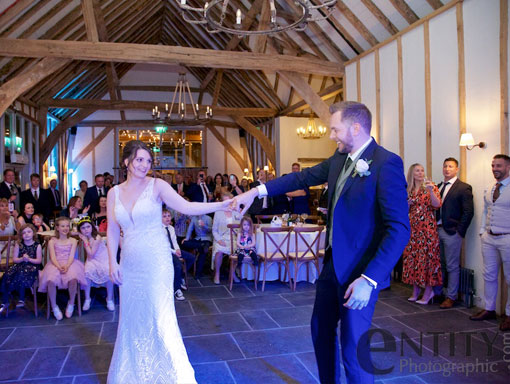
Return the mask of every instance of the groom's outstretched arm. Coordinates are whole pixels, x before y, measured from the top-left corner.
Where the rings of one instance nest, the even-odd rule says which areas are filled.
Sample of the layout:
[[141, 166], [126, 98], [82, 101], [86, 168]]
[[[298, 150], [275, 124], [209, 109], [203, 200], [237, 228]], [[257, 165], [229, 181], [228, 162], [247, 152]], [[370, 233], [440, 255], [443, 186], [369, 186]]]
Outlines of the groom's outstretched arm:
[[328, 177], [330, 162], [330, 158], [313, 167], [305, 169], [300, 172], [294, 172], [268, 182], [260, 186], [251, 189], [243, 194], [236, 196], [233, 200], [231, 208], [239, 211], [241, 205], [244, 206], [241, 213], [244, 215], [251, 205], [256, 197], [273, 196], [283, 194], [289, 192], [307, 188], [311, 186], [320, 185], [327, 181]]

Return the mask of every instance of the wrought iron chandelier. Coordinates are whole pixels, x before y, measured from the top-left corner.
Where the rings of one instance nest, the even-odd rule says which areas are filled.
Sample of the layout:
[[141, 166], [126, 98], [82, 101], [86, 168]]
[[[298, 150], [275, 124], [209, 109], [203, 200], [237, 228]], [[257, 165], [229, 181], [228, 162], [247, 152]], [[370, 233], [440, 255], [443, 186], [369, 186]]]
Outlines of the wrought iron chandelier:
[[[181, 14], [183, 19], [190, 24], [203, 24], [209, 33], [213, 33], [224, 32], [238, 36], [257, 35], [269, 35], [285, 31], [292, 30], [301, 31], [305, 30], [309, 22], [315, 22], [327, 19], [331, 14], [337, 0], [325, 0], [322, 4], [317, 1], [315, 6], [311, 0], [294, 0], [295, 6], [301, 10], [301, 14], [295, 14], [291, 15], [292, 19], [286, 22], [286, 24], [280, 24], [278, 20], [279, 16], [275, 4], [275, 0], [263, 0], [269, 2], [270, 22], [265, 29], [253, 30], [243, 29], [242, 22], [244, 17], [240, 8], [238, 8], [228, 0], [213, 0], [204, 4], [203, 7], [194, 7], [187, 4], [187, 0], [176, 0], [178, 5], [182, 10]], [[315, 16], [311, 14], [315, 10], [319, 11], [320, 16]], [[289, 14], [283, 8], [281, 14]]]
[[[170, 105], [166, 102], [165, 106], [165, 110], [161, 111], [157, 105], [152, 109], [152, 115], [155, 125], [160, 127], [164, 126], [189, 125], [201, 125], [207, 123], [212, 117], [212, 108], [209, 106], [204, 106], [202, 107], [194, 103], [193, 97], [185, 73], [180, 73], [177, 83], [175, 87]], [[188, 99], [189, 104], [188, 105], [186, 99]], [[203, 114], [201, 117], [201, 111]]]
[[301, 127], [297, 128], [297, 135], [302, 138], [305, 139], [318, 139], [326, 135], [327, 130], [325, 126], [319, 125], [319, 127], [317, 127], [317, 126], [313, 117], [314, 116], [310, 116], [306, 128], [305, 127]]

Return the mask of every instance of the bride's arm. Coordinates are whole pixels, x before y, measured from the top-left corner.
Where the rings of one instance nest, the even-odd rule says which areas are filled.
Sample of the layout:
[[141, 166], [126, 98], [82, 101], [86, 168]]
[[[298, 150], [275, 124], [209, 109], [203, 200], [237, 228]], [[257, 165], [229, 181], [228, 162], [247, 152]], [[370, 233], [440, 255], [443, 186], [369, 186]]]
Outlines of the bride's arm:
[[116, 192], [112, 187], [107, 194], [107, 219], [108, 223], [107, 232], [107, 246], [109, 259], [110, 275], [111, 281], [115, 284], [122, 284], [122, 279], [117, 261], [117, 254], [120, 237], [120, 226], [116, 220], [114, 212], [115, 204], [115, 194]]
[[207, 203], [189, 202], [182, 197], [166, 182], [160, 179], [155, 179], [155, 187], [157, 195], [168, 207], [185, 214], [193, 216], [205, 214], [220, 210], [225, 210], [229, 207], [231, 200], [213, 203]]

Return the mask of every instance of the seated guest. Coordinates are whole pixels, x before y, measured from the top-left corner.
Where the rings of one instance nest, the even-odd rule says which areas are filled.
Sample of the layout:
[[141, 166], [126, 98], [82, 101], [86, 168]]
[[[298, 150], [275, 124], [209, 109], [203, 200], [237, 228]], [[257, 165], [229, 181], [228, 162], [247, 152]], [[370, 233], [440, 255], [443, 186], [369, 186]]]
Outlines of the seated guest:
[[248, 179], [244, 178], [241, 181], [241, 187], [244, 191], [245, 192], [249, 190], [250, 188]]
[[239, 181], [236, 175], [232, 173], [229, 177], [229, 183], [227, 188], [230, 193], [234, 196], [240, 195], [240, 194], [244, 193], [244, 189], [243, 187], [239, 185]]
[[93, 224], [90, 218], [87, 216], [80, 220], [78, 224], [78, 235], [83, 242], [83, 246], [87, 256], [85, 267], [85, 275], [88, 284], [85, 288], [85, 300], [83, 306], [84, 312], [90, 309], [91, 300], [90, 293], [92, 285], [96, 286], [101, 286], [106, 285], [107, 293], [106, 306], [109, 311], [115, 311], [114, 296], [114, 286], [109, 277], [109, 265], [108, 252], [105, 244], [102, 238]]
[[50, 228], [43, 220], [43, 215], [39, 213], [37, 213], [32, 216], [32, 223], [37, 232], [42, 232], [51, 230], [50, 229]]
[[[6, 236], [13, 235], [16, 231], [19, 224], [17, 220], [18, 214], [16, 210], [9, 212], [9, 201], [5, 198], [0, 198], [0, 236]], [[2, 249], [1, 242], [0, 244], [0, 252]]]
[[78, 189], [75, 193], [75, 196], [77, 196], [81, 198], [83, 200], [88, 187], [88, 185], [87, 181], [83, 180], [79, 182], [79, 191]]
[[[169, 210], [173, 219], [173, 225], [177, 240], [178, 244], [182, 244], [183, 240], [185, 239], [188, 227], [190, 220], [189, 216], [177, 211], [173, 210]], [[187, 197], [184, 198], [189, 201]]]
[[74, 195], [69, 201], [67, 208], [63, 209], [60, 214], [61, 217], [67, 217], [71, 219], [71, 220], [80, 217], [87, 215], [90, 208], [90, 206], [83, 208], [83, 200], [79, 197]]
[[214, 187], [212, 190], [215, 201], [220, 201], [223, 193], [228, 191], [227, 185], [223, 183], [223, 177], [221, 173], [217, 173], [214, 178]]
[[[308, 202], [309, 202], [310, 193], [308, 188], [304, 189], [290, 192], [286, 193], [287, 197], [291, 198], [290, 204], [291, 208], [291, 213], [296, 214], [311, 214], [310, 210]], [[292, 173], [300, 172], [300, 163], [292, 163]]]
[[241, 268], [243, 261], [244, 257], [250, 257], [254, 266], [258, 266], [258, 258], [255, 247], [256, 243], [254, 226], [252, 220], [248, 217], [242, 217], [240, 224], [240, 229], [238, 233], [237, 240], [237, 247], [236, 254], [238, 258], [237, 269], [240, 277], [241, 275]]
[[[215, 284], [220, 284], [220, 272], [223, 256], [231, 254], [230, 239], [230, 229], [226, 226], [239, 221], [239, 216], [237, 212], [227, 211], [216, 211], [214, 215], [212, 231], [214, 240], [212, 253], [213, 257], [212, 260], [214, 264], [213, 267], [215, 271], [214, 279], [213, 280]], [[232, 194], [228, 192], [224, 192], [221, 196], [223, 201], [233, 198]]]
[[32, 218], [34, 214], [34, 208], [33, 204], [28, 202], [24, 206], [22, 215], [18, 217], [18, 221], [20, 226], [24, 225], [25, 224], [32, 224]]
[[[413, 295], [407, 300], [421, 304], [427, 304], [434, 295], [433, 287], [442, 285], [442, 276], [440, 260], [440, 250], [435, 211], [442, 205], [438, 188], [429, 180], [425, 179], [425, 170], [421, 164], [413, 164], [409, 169], [407, 176], [408, 192], [409, 216], [411, 228], [411, 236], [403, 254], [403, 273], [402, 282], [413, 285]], [[420, 293], [420, 287], [426, 287], [421, 300], [417, 300]]]
[[99, 212], [93, 212], [91, 218], [92, 222], [98, 229], [99, 232], [106, 232], [107, 228], [107, 200], [106, 196], [101, 196], [99, 199]]
[[2, 278], [1, 284], [3, 292], [3, 299], [0, 308], [0, 313], [3, 313], [7, 308], [9, 304], [9, 295], [13, 290], [17, 290], [19, 294], [18, 302], [16, 308], [24, 307], [25, 290], [33, 288], [35, 282], [38, 276], [42, 260], [42, 249], [40, 243], [37, 242], [37, 235], [34, 227], [30, 224], [26, 224], [20, 227], [20, 238], [14, 248], [14, 256], [13, 260], [14, 264], [10, 267]]
[[171, 224], [172, 219], [171, 212], [166, 209], [163, 209], [162, 216], [162, 223], [168, 237], [174, 269], [174, 293], [175, 299], [181, 301], [185, 299], [181, 289], [187, 290], [186, 282], [183, 276], [182, 260], [184, 259], [187, 271], [188, 272], [194, 264], [195, 258], [191, 253], [181, 250], [178, 243], [173, 226]]
[[[197, 250], [199, 253], [195, 278], [200, 278], [202, 274], [203, 268], [208, 251], [212, 243], [212, 219], [209, 215], [205, 215], [193, 216], [191, 219], [186, 236], [182, 244], [182, 248], [186, 250]], [[194, 231], [195, 237], [192, 237]]]

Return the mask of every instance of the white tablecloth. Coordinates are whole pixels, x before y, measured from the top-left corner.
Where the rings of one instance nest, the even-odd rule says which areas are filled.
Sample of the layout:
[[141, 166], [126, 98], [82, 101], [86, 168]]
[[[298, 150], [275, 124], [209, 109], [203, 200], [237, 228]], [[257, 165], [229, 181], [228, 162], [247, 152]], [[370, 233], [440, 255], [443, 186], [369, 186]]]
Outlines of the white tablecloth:
[[[257, 229], [256, 238], [256, 250], [259, 255], [264, 254], [264, 235], [260, 229]], [[268, 270], [266, 274], [266, 281], [274, 281], [279, 279], [278, 274], [278, 266], [275, 262]], [[254, 280], [254, 274], [252, 269], [248, 264], [244, 263], [242, 270], [244, 279]], [[309, 280], [312, 284], [317, 278], [319, 273], [313, 263], [309, 263]], [[307, 280], [306, 265], [300, 266], [297, 278], [298, 282]], [[290, 237], [289, 251], [291, 254], [295, 252], [296, 233], [291, 232]], [[301, 233], [308, 243], [311, 244], [317, 232], [312, 232], [310, 233]], [[287, 233], [275, 234], [273, 232], [272, 237], [275, 238], [275, 242], [279, 245]], [[321, 232], [319, 249], [324, 249], [326, 236], [326, 231]], [[298, 250], [303, 251], [307, 248], [300, 237], [298, 245]], [[272, 252], [276, 249], [272, 242], [268, 238], [268, 252]], [[260, 275], [259, 280], [262, 280], [263, 276], [263, 266], [261, 262], [260, 269]], [[294, 264], [290, 262], [290, 271], [292, 277], [294, 274]], [[304, 224], [305, 227], [317, 226], [310, 224]], [[322, 257], [319, 261], [320, 268], [322, 265]], [[284, 281], [288, 281], [288, 276], [285, 276]], [[263, 224], [259, 226], [271, 226], [268, 224]], [[284, 272], [284, 268], [282, 264], [282, 275]]]

